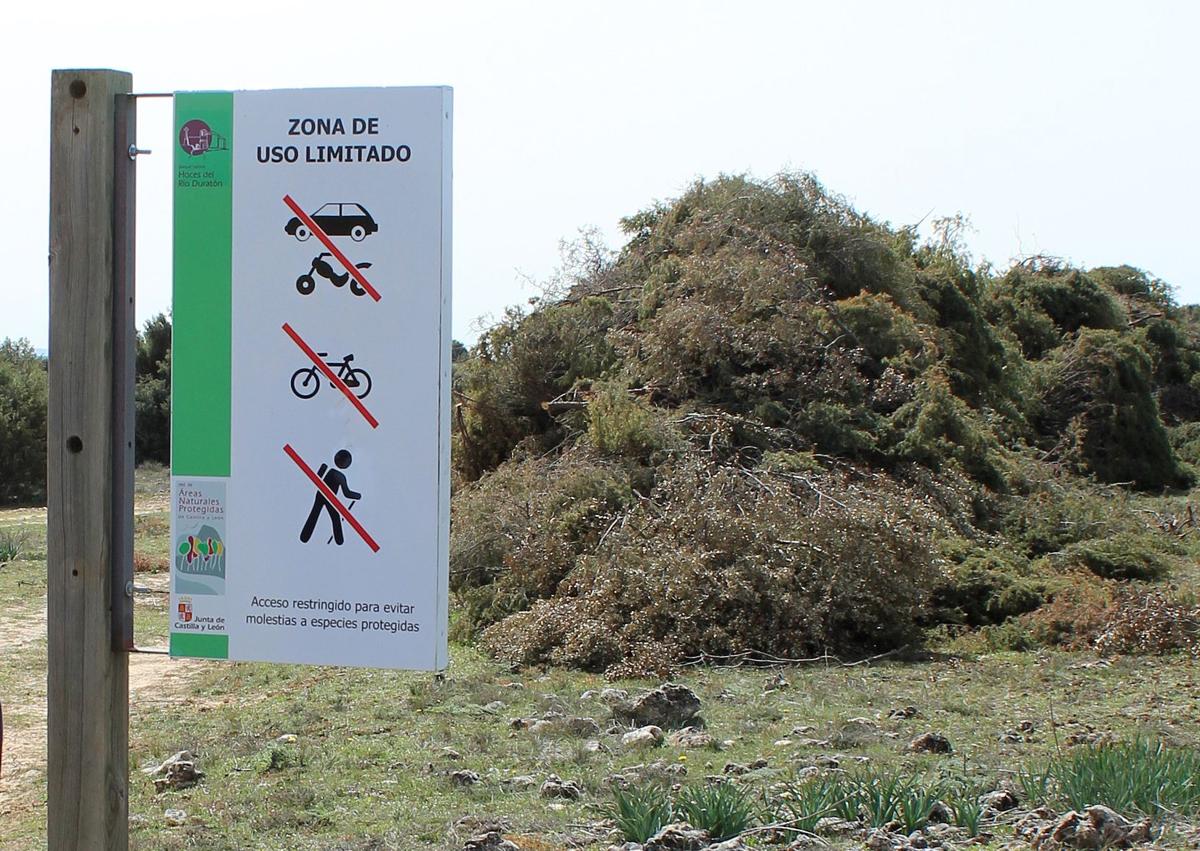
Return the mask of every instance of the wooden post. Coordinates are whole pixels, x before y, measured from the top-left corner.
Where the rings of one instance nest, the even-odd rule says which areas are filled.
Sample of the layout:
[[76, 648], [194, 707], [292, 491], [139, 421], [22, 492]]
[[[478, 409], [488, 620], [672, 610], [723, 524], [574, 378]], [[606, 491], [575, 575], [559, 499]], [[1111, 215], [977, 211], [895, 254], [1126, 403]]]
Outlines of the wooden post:
[[132, 267], [131, 258], [116, 256], [131, 246], [114, 231], [114, 210], [120, 191], [116, 184], [116, 100], [131, 90], [131, 74], [105, 70], [59, 70], [52, 73], [51, 102], [49, 411], [48, 428], [48, 723], [48, 848], [53, 851], [125, 851], [128, 847], [128, 655], [115, 651], [112, 600], [114, 562], [127, 547], [119, 541], [131, 524], [121, 518], [126, 498], [115, 484], [125, 478], [124, 455], [116, 455], [115, 434], [123, 431], [128, 400], [117, 400], [119, 350], [128, 345], [133, 323], [124, 300], [133, 295], [116, 281]]

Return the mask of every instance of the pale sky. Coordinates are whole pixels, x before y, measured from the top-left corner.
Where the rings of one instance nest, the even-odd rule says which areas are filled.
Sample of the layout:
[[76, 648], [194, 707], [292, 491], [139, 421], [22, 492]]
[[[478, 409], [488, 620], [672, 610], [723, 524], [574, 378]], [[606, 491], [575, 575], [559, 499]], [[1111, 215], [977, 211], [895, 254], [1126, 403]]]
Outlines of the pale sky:
[[[546, 278], [559, 263], [558, 243], [593, 225], [619, 248], [618, 218], [680, 193], [696, 178], [743, 172], [766, 178], [782, 170], [807, 170], [874, 217], [899, 225], [961, 212], [971, 219], [973, 252], [1001, 267], [1017, 256], [1046, 252], [1087, 266], [1130, 262], [1174, 284], [1183, 303], [1200, 302], [1200, 242], [1194, 232], [1200, 189], [1199, 5], [1189, 2], [653, 2], [330, 3], [125, 0], [113, 3], [32, 4], [6, 14], [2, 68], [9, 122], [0, 139], [0, 227], [10, 243], [0, 297], [0, 334], [47, 345], [48, 124], [50, 71], [54, 68], [112, 67], [133, 72], [135, 91], [449, 84], [455, 88], [454, 331], [459, 340], [474, 340], [473, 322], [538, 294], [525, 280]], [[142, 102], [139, 144], [156, 152], [139, 163], [138, 321], [170, 307], [170, 129], [168, 101]]]

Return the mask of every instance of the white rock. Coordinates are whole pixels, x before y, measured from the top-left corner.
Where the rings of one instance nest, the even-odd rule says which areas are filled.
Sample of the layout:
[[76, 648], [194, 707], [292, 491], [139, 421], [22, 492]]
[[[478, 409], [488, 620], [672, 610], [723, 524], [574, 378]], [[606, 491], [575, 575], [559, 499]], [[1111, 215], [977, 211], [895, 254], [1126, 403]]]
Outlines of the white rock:
[[531, 775], [516, 775], [502, 782], [502, 786], [506, 789], [513, 791], [524, 791], [538, 785], [537, 779]]
[[623, 734], [621, 741], [623, 747], [630, 750], [643, 749], [660, 746], [664, 740], [664, 733], [660, 727], [653, 725], [648, 725]]

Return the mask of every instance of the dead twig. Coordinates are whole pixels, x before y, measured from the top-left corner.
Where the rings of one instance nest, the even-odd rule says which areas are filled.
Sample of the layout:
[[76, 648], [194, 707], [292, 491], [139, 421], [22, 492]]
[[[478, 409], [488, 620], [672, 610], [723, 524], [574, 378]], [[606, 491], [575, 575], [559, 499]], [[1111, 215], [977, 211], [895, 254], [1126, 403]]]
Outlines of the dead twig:
[[805, 658], [789, 658], [754, 649], [731, 654], [712, 654], [703, 652], [696, 656], [689, 657], [681, 663], [686, 666], [701, 666], [723, 668], [733, 668], [747, 665], [757, 667], [796, 666], [810, 664], [826, 664], [835, 663], [837, 667], [849, 668], [862, 666], [904, 652], [911, 645], [905, 645], [894, 649], [855, 661], [846, 661], [832, 654], [824, 653], [818, 656]]

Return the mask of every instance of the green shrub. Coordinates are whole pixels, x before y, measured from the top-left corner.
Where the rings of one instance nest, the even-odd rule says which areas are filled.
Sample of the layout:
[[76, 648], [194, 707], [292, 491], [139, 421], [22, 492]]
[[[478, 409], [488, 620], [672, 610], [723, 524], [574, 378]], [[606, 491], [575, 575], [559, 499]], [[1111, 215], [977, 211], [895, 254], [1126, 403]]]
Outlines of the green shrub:
[[506, 465], [457, 491], [452, 507], [452, 528], [450, 544], [450, 581], [461, 607], [455, 622], [455, 635], [461, 639], [473, 637], [479, 630], [515, 612], [527, 609], [534, 601], [551, 596], [582, 554], [594, 548], [617, 513], [632, 499], [628, 473], [618, 465], [598, 460], [581, 449], [557, 458], [530, 459], [519, 465]]
[[949, 570], [945, 579], [933, 591], [933, 605], [936, 619], [943, 622], [962, 623], [976, 627], [1002, 623], [1008, 619], [1036, 609], [1044, 600], [1044, 589], [1040, 583], [1030, 579], [1028, 562], [1010, 553], [981, 551], [973, 554]]
[[170, 464], [170, 385], [169, 376], [165, 378], [151, 376], [138, 377], [135, 387], [135, 459], [138, 464], [151, 461], [162, 464]]
[[893, 361], [910, 362], [921, 359], [925, 351], [925, 344], [918, 327], [912, 316], [899, 308], [891, 297], [863, 292], [855, 296], [841, 300], [837, 305], [837, 317], [847, 330], [853, 334], [853, 342], [862, 348], [867, 355], [878, 362], [879, 373]]
[[1038, 360], [1063, 343], [1063, 334], [1055, 322], [1034, 300], [1014, 296], [1001, 282], [993, 285], [987, 311], [992, 322], [1017, 341], [1024, 357], [1030, 360]]
[[[514, 663], [575, 665], [614, 676], [664, 672], [684, 658], [754, 650], [783, 657], [895, 647], [914, 640], [929, 623], [980, 629], [972, 640], [1002, 646], [1095, 641], [1116, 593], [1103, 577], [1159, 577], [1175, 555], [1134, 506], [1128, 490], [1187, 486], [1194, 475], [1179, 456], [1200, 460], [1200, 441], [1185, 424], [1200, 417], [1200, 311], [1175, 306], [1168, 286], [1128, 266], [1087, 271], [1039, 257], [999, 273], [973, 262], [962, 245], [962, 217], [939, 222], [931, 240], [872, 221], [805, 174], [762, 181], [736, 176], [695, 183], [674, 201], [659, 203], [622, 221], [630, 242], [617, 254], [587, 247], [571, 275], [559, 275], [530, 312], [511, 311], [454, 367], [452, 584], [456, 599], [455, 633]], [[947, 571], [931, 540], [968, 542]], [[1077, 592], [1084, 582], [1099, 590], [1094, 599]]]
[[602, 454], [623, 456], [642, 461], [649, 461], [654, 454], [678, 443], [679, 439], [661, 414], [655, 411], [643, 399], [634, 397], [623, 387], [607, 385], [595, 390], [587, 406], [589, 440]]
[[1038, 258], [1032, 263], [1026, 263], [1011, 270], [999, 285], [1002, 291], [1006, 289], [1013, 299], [1033, 304], [1051, 319], [1061, 332], [1068, 335], [1083, 328], [1102, 329], [1118, 329], [1125, 325], [1126, 319], [1119, 303], [1108, 290], [1087, 273]]
[[514, 310], [483, 336], [468, 358], [458, 361], [453, 374], [456, 397], [452, 459], [455, 472], [463, 481], [473, 481], [508, 459], [515, 448], [529, 437], [546, 449], [558, 442], [562, 433], [547, 405], [578, 383], [601, 377], [614, 362], [615, 353], [605, 336], [613, 320], [613, 306], [604, 298], [593, 297], [548, 306], [529, 315]]
[[1125, 534], [1106, 538], [1081, 541], [1068, 546], [1063, 556], [1067, 563], [1084, 567], [1101, 578], [1121, 580], [1152, 580], [1161, 578], [1168, 573], [1170, 565], [1159, 538], [1146, 534]]
[[649, 498], [633, 504], [593, 551], [582, 553], [553, 596], [484, 630], [483, 646], [497, 656], [520, 664], [555, 663], [602, 670], [637, 657], [653, 660], [656, 670], [683, 657], [706, 653], [719, 655], [753, 649], [783, 657], [803, 656], [828, 650], [852, 651], [902, 645], [914, 638], [939, 566], [929, 544], [928, 511], [903, 490], [881, 488], [878, 482], [848, 483], [836, 476], [766, 475], [770, 483], [735, 468], [712, 468], [698, 458], [664, 471]]
[[792, 425], [796, 432], [810, 440], [814, 450], [826, 454], [855, 459], [863, 459], [877, 455], [877, 438], [873, 433], [871, 413], [860, 409], [855, 411], [844, 405], [836, 403], [814, 402], [795, 414]]
[[1021, 468], [1020, 481], [1016, 483], [1017, 497], [1007, 503], [1001, 522], [1001, 530], [1014, 549], [1031, 558], [1062, 551], [1077, 542], [1144, 533], [1147, 529], [1143, 516], [1135, 508], [1127, 491], [1116, 487], [1099, 487], [1068, 475], [1050, 473], [1039, 467], [1027, 464]]
[[1062, 347], [1048, 363], [1042, 378], [1044, 411], [1041, 422], [1065, 448], [1064, 459], [1082, 471], [1093, 473], [1103, 481], [1131, 483], [1144, 490], [1187, 486], [1192, 479], [1172, 453], [1151, 386], [1151, 363], [1143, 348], [1113, 331], [1084, 330], [1071, 345]]
[[994, 489], [1003, 489], [1005, 484], [999, 463], [997, 442], [980, 417], [952, 392], [946, 377], [931, 373], [920, 385], [916, 398], [901, 408], [892, 419], [901, 436], [891, 452], [895, 459], [920, 463], [935, 471], [950, 460], [957, 461], [965, 471], [978, 481]]
[[979, 274], [967, 268], [963, 259], [941, 253], [931, 262], [926, 262], [917, 277], [923, 298], [934, 312], [937, 331], [935, 336], [941, 353], [938, 365], [942, 375], [948, 378], [954, 393], [973, 406], [988, 405], [999, 410], [1009, 410], [1020, 391], [1018, 381], [1021, 376], [1020, 359], [1009, 350], [1000, 334], [987, 320], [982, 304], [984, 281]]
[[265, 774], [280, 771], [303, 764], [303, 760], [295, 747], [286, 743], [273, 742], [259, 751], [254, 759], [255, 766], [260, 773]]
[[1095, 282], [1124, 298], [1132, 300], [1160, 313], [1170, 312], [1175, 306], [1175, 299], [1171, 286], [1165, 282], [1131, 266], [1124, 265], [1117, 267], [1097, 267], [1089, 269], [1087, 274]]
[[1194, 468], [1200, 467], [1200, 422], [1187, 422], [1169, 429], [1168, 434], [1170, 444], [1177, 458]]

